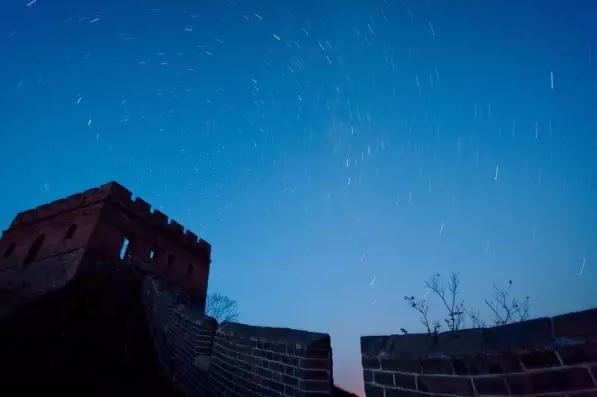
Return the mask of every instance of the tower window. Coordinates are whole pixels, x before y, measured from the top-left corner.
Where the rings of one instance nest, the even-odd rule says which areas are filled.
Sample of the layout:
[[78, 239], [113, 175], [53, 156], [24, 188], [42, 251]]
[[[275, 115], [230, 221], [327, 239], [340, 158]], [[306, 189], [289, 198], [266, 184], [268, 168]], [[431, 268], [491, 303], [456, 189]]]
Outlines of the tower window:
[[24, 260], [23, 264], [26, 265], [30, 264], [36, 257], [42, 245], [45, 238], [45, 234], [41, 234], [43, 235], [38, 236], [31, 246]]
[[72, 238], [74, 235], [78, 225], [74, 224], [70, 226], [67, 231], [64, 238], [65, 240], [68, 239], [72, 239]]
[[9, 257], [12, 253], [14, 250], [16, 245], [15, 243], [11, 243], [6, 250], [4, 254], [4, 257]]
[[149, 258], [150, 260], [154, 260], [156, 256], [156, 254], [155, 250], [151, 249], [153, 250], [150, 250], [149, 254]]
[[129, 239], [125, 237], [123, 240], [121, 247], [119, 256], [121, 260], [124, 260], [127, 255], [129, 246]]

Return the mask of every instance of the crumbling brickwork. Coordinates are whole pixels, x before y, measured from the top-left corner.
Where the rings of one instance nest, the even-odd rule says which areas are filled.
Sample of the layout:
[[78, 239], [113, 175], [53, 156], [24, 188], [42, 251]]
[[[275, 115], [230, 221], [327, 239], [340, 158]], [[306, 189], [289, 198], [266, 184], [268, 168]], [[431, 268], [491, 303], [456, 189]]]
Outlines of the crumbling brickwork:
[[468, 396], [479, 395], [555, 396], [584, 397], [597, 396], [597, 308], [582, 312], [572, 313], [551, 318], [542, 318], [486, 329], [471, 329], [432, 335], [424, 334], [361, 337], [362, 360], [367, 397], [386, 397], [399, 396], [428, 397], [436, 395]]

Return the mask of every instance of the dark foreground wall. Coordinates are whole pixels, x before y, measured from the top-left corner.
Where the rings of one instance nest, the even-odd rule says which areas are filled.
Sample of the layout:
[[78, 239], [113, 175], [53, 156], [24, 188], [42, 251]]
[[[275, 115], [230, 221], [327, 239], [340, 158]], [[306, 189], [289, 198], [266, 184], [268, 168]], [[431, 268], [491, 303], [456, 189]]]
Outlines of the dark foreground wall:
[[[19, 306], [18, 310], [7, 312], [0, 316], [0, 395], [4, 396], [119, 397], [183, 397], [175, 385], [163, 376], [153, 345], [153, 341], [147, 326], [146, 311], [140, 299], [141, 277], [132, 267], [115, 264], [82, 263], [85, 270], [63, 287]], [[47, 264], [47, 268], [59, 268], [59, 263]]]
[[235, 323], [223, 323], [216, 333], [210, 370], [210, 383], [216, 395], [225, 397], [234, 396], [244, 397], [253, 396], [331, 396], [333, 391], [332, 368], [332, 355], [329, 335], [281, 328], [258, 327]]
[[432, 335], [423, 334], [380, 336], [367, 336], [361, 338], [362, 359], [367, 397], [390, 397], [397, 396], [420, 397], [436, 395], [506, 395], [590, 397], [597, 397], [597, 309], [549, 318], [543, 318], [486, 329], [471, 329]]

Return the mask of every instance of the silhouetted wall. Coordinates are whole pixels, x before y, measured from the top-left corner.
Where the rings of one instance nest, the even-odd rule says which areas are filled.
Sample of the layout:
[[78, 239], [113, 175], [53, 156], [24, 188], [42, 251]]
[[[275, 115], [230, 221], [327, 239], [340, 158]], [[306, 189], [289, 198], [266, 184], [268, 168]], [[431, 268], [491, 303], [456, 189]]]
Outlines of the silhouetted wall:
[[329, 335], [282, 328], [258, 327], [235, 323], [223, 323], [217, 331], [213, 348], [213, 355], [210, 370], [210, 383], [217, 396], [320, 396], [331, 395], [333, 390], [332, 367], [332, 355]]
[[597, 308], [550, 318], [542, 318], [486, 329], [470, 329], [436, 334], [391, 335], [387, 336], [366, 336], [361, 338], [362, 360], [367, 397], [388, 397], [399, 396], [422, 397], [441, 394], [462, 396], [483, 395], [539, 395], [579, 397], [597, 396]]

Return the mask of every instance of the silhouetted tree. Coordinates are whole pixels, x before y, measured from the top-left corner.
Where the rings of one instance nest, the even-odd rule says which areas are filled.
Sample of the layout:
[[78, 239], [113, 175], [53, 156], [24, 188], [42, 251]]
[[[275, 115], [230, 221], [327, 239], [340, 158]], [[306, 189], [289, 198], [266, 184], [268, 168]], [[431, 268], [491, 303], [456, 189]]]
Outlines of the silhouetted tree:
[[[438, 272], [425, 282], [428, 291], [424, 298], [418, 300], [413, 296], [404, 296], [409, 306], [419, 313], [420, 320], [428, 333], [437, 333], [442, 326], [441, 322], [437, 320], [433, 321], [429, 320], [429, 305], [426, 299], [427, 295], [431, 294], [439, 299], [447, 314], [443, 320], [449, 330], [454, 331], [462, 328], [466, 317], [470, 319], [473, 328], [484, 328], [488, 324], [480, 317], [480, 311], [465, 308], [464, 301], [459, 298], [460, 277], [458, 273], [451, 273], [449, 280], [445, 283]], [[499, 288], [494, 285], [494, 292], [490, 298], [484, 301], [494, 316], [493, 324], [502, 325], [517, 321], [522, 321], [529, 318], [529, 295], [523, 301], [511, 296], [512, 281], [510, 279], [506, 288]]]
[[491, 310], [495, 317], [494, 321], [495, 325], [502, 325], [517, 321], [523, 321], [529, 318], [529, 303], [530, 297], [528, 296], [522, 301], [514, 297], [510, 297], [512, 282], [513, 281], [509, 280], [507, 288], [501, 289], [494, 285], [494, 292], [491, 299], [485, 299], [485, 303]]
[[219, 324], [226, 321], [236, 321], [239, 315], [237, 302], [229, 297], [216, 293], [208, 294], [205, 313], [208, 315], [216, 319]]

